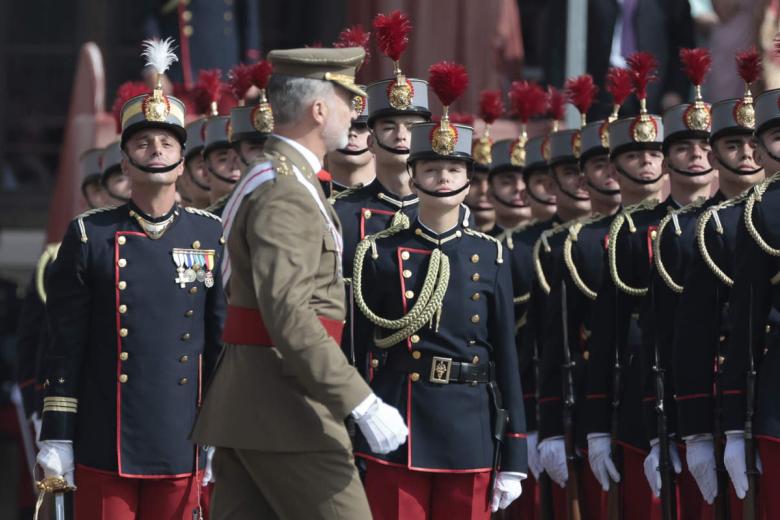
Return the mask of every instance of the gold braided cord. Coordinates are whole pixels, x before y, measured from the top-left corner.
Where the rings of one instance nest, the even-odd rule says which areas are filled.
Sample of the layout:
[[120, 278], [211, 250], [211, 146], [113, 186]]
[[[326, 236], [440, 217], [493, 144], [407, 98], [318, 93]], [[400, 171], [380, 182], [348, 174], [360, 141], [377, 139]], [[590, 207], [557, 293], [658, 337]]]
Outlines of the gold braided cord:
[[665, 267], [662, 260], [660, 246], [663, 233], [669, 222], [674, 219], [675, 212], [671, 212], [660, 221], [655, 237], [652, 241], [653, 259], [656, 269], [662, 279], [669, 289], [676, 293], [682, 293], [683, 287], [675, 282]]
[[363, 183], [358, 183], [356, 186], [349, 187], [344, 190], [340, 192], [334, 192], [328, 199], [332, 206], [336, 201], [349, 196], [356, 192], [364, 187]]
[[755, 187], [747, 200], [744, 213], [744, 221], [748, 232], [753, 239], [759, 246], [762, 250], [771, 256], [780, 256], [780, 249], [776, 249], [770, 246], [759, 233], [755, 226], [752, 216], [755, 203], [760, 202], [765, 192], [769, 185], [780, 177], [780, 172], [777, 172], [768, 179]]
[[463, 228], [463, 232], [468, 235], [490, 241], [494, 243], [496, 247], [496, 264], [503, 264], [503, 248], [500, 240], [496, 238], [481, 232], [466, 227]]
[[545, 230], [541, 234], [534, 244], [532, 252], [535, 272], [538, 284], [544, 292], [545, 294], [549, 295], [551, 291], [551, 288], [544, 272], [540, 257], [541, 246], [544, 246], [545, 252], [550, 253], [552, 248], [549, 245], [548, 239], [555, 234], [564, 230], [568, 229], [567, 224], [564, 224], [559, 226]]
[[704, 212], [699, 218], [697, 222], [697, 245], [704, 262], [718, 280], [728, 287], [732, 287], [734, 282], [728, 275], [717, 266], [709, 253], [706, 244], [706, 228], [709, 221], [713, 214], [717, 211], [717, 207], [713, 207]]
[[581, 277], [574, 261], [572, 252], [573, 248], [573, 242], [577, 241], [578, 235], [582, 227], [582, 223], [578, 223], [570, 227], [570, 231], [565, 240], [563, 250], [564, 261], [566, 266], [575, 285], [585, 296], [591, 300], [597, 299], [597, 293], [587, 286], [585, 282]]
[[443, 300], [448, 286], [450, 275], [449, 259], [437, 248], [432, 251], [428, 269], [419, 295], [414, 305], [407, 314], [396, 320], [392, 320], [380, 317], [369, 308], [363, 296], [362, 285], [362, 271], [366, 254], [369, 249], [376, 251], [376, 241], [390, 236], [409, 228], [409, 218], [399, 212], [393, 220], [394, 225], [385, 230], [367, 237], [358, 244], [355, 257], [352, 280], [356, 304], [362, 313], [373, 323], [383, 328], [397, 331], [389, 336], [375, 339], [375, 343], [378, 348], [387, 348], [414, 334], [427, 323], [434, 327], [434, 319], [439, 322]]
[[521, 232], [538, 222], [538, 220], [533, 218], [529, 220], [524, 222], [513, 228], [506, 229], [495, 238], [501, 242], [506, 241], [506, 245], [509, 250], [514, 250], [514, 243], [513, 234]]
[[528, 302], [530, 299], [530, 291], [518, 296], [513, 298], [513, 303], [516, 304], [520, 304]]
[[654, 208], [658, 205], [658, 199], [650, 198], [625, 208], [614, 219], [610, 226], [610, 230], [608, 236], [608, 260], [610, 275], [615, 285], [622, 291], [627, 294], [634, 296], [642, 296], [646, 294], [648, 289], [631, 287], [620, 278], [617, 265], [617, 239], [621, 228], [625, 221], [629, 223], [629, 230], [632, 234], [636, 229], [630, 216], [633, 213], [640, 210], [650, 210]]
[[47, 297], [45, 286], [45, 268], [56, 259], [61, 243], [53, 243], [48, 245], [47, 245], [36, 266], [35, 277], [35, 281], [36, 289], [40, 299], [44, 303], [46, 303]]

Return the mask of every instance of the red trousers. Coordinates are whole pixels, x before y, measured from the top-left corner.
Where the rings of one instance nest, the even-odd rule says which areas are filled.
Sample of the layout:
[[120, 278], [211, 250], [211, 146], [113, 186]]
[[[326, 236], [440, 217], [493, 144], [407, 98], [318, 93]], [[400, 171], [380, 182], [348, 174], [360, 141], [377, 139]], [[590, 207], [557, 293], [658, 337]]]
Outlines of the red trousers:
[[490, 472], [470, 473], [441, 473], [413, 471], [406, 468], [386, 465], [368, 460], [366, 469], [365, 490], [374, 520], [488, 520], [490, 516], [490, 505], [488, 495]]
[[[144, 478], [128, 478], [78, 465], [75, 472], [76, 487], [74, 506], [74, 517], [80, 520], [193, 520], [192, 512], [200, 503], [206, 506], [209, 489], [200, 487], [201, 473], [196, 477], [142, 479]], [[207, 507], [204, 507], [204, 520], [206, 517]]]
[[[763, 469], [763, 473], [760, 478], [758, 492], [758, 501], [759, 517], [770, 519], [780, 518], [780, 492], [778, 492], [778, 484], [780, 477], [780, 441], [763, 439], [758, 439], [758, 443], [759, 456], [761, 460]], [[763, 508], [764, 517], [761, 512], [762, 507]]]
[[654, 496], [645, 477], [643, 464], [646, 455], [640, 451], [624, 447], [622, 451], [623, 457], [623, 463], [621, 475], [621, 497], [623, 518], [634, 520], [660, 520], [661, 516], [660, 500]]

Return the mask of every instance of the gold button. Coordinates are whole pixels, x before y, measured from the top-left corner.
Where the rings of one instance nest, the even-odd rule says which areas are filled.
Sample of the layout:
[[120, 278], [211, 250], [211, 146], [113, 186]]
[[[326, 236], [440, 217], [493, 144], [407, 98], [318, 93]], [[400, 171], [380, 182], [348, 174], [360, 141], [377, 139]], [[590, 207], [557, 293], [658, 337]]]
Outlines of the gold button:
[[185, 341], [189, 340], [191, 336], [190, 333], [185, 333], [181, 336], [181, 340], [184, 341]]
[[771, 326], [770, 325], [766, 325], [765, 330], [766, 333], [770, 333], [771, 329]]
[[469, 339], [468, 343], [471, 347], [472, 346], [476, 344], [476, 341], [474, 340], [470, 340]]
[[589, 357], [589, 351], [587, 350], [586, 349], [583, 353], [583, 359], [586, 361], [588, 361]]
[[472, 281], [476, 282], [480, 280], [480, 276], [479, 273], [474, 273], [471, 278], [472, 280]]
[[412, 352], [412, 357], [415, 359], [420, 359], [421, 357], [421, 352], [416, 350]]
[[475, 324], [479, 323], [480, 319], [480, 317], [477, 313], [470, 318], [470, 319], [473, 324]]
[[419, 236], [422, 235], [422, 230], [418, 228], [416, 229], [415, 230], [415, 234]]
[[410, 375], [410, 377], [413, 382], [417, 382], [420, 378], [420, 374], [416, 372], [412, 372]]
[[415, 334], [410, 337], [411, 343], [415, 344], [420, 342], [420, 337], [417, 335]]
[[363, 215], [365, 219], [370, 219], [372, 215], [372, 212], [369, 210], [364, 210]]
[[224, 245], [225, 243], [226, 242], [224, 237], [220, 237], [219, 242], [220, 244]]
[[183, 32], [186, 37], [191, 37], [194, 31], [192, 26], [190, 25], [185, 25], [184, 29], [183, 27]]
[[126, 259], [122, 258], [120, 258], [117, 263], [117, 265], [121, 268], [126, 266], [127, 264], [127, 263]]
[[121, 374], [119, 377], [119, 382], [122, 383], [126, 383], [128, 380], [128, 376], [125, 374]]
[[129, 356], [127, 352], [121, 352], [119, 357], [121, 361], [127, 361]]
[[374, 368], [378, 368], [379, 364], [379, 360], [377, 359], [372, 359], [371, 362], [371, 367]]
[[723, 365], [725, 362], [725, 357], [723, 356], [718, 356], [718, 363], [719, 365]]
[[478, 356], [474, 356], [472, 360], [472, 364], [476, 364], [475, 365], [479, 363], [480, 359]]
[[124, 236], [119, 236], [117, 240], [118, 244], [120, 245], [124, 245], [126, 242], [126, 237]]
[[125, 290], [127, 286], [127, 283], [124, 281], [120, 281], [119, 283], [118, 281], [118, 286], [119, 290]]
[[477, 254], [475, 254], [471, 256], [471, 262], [473, 263], [477, 263], [479, 260], [479, 255]]
[[190, 294], [196, 294], [198, 290], [199, 289], [195, 286], [194, 286], [189, 289]]
[[652, 240], [655, 240], [657, 236], [657, 231], [655, 230], [651, 230], [650, 236]]
[[187, 355], [184, 355], [180, 357], [179, 361], [182, 363], [187, 363], [189, 359]]
[[178, 383], [180, 384], [178, 385], [184, 385], [188, 383], [188, 379], [185, 377], [186, 378], [181, 378]]
[[403, 277], [408, 279], [409, 278], [412, 276], [412, 272], [410, 270], [406, 269], [402, 272]]
[[125, 314], [127, 311], [127, 306], [124, 304], [120, 304], [118, 310], [120, 314]]
[[192, 317], [194, 313], [195, 312], [191, 309], [185, 312], [185, 317]]
[[124, 328], [121, 328], [119, 331], [119, 335], [122, 337], [126, 337], [128, 334], [128, 329]]
[[199, 249], [201, 247], [201, 243], [197, 240], [192, 243], [192, 247], [195, 249]]
[[414, 298], [415, 295], [413, 291], [409, 290], [408, 290], [406, 291], [405, 292], [405, 297], [408, 299], [410, 299]]
[[182, 18], [185, 22], [189, 22], [192, 18], [192, 12], [188, 10], [186, 10], [182, 12]]
[[476, 301], [480, 299], [481, 297], [480, 293], [476, 292], [472, 294], [471, 299], [474, 301]]
[[410, 257], [410, 253], [407, 251], [402, 251], [401, 256], [402, 259], [404, 260], [408, 260]]

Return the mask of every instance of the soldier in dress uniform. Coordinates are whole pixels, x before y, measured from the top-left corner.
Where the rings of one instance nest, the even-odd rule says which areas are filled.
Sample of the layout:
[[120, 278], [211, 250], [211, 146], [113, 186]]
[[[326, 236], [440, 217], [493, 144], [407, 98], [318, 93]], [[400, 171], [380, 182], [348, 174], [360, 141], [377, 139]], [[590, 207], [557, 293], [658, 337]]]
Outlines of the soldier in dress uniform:
[[[612, 221], [607, 239], [607, 251], [601, 285], [598, 289], [592, 312], [592, 329], [586, 378], [585, 412], [581, 417], [587, 436], [589, 461], [592, 470], [605, 492], [620, 482], [624, 518], [650, 518], [658, 504], [643, 475], [642, 465], [650, 446], [644, 430], [641, 403], [643, 389], [640, 378], [639, 356], [642, 352], [638, 322], [638, 312], [647, 288], [651, 258], [650, 241], [656, 224], [667, 212], [671, 199], [659, 204], [658, 200], [664, 177], [662, 166], [663, 121], [661, 117], [648, 113], [645, 108], [646, 87], [652, 72], [652, 56], [638, 52], [629, 61], [635, 68], [644, 70], [646, 74], [639, 74], [637, 93], [642, 109], [639, 115], [616, 120], [609, 125], [610, 157], [616, 172], [624, 207]], [[613, 460], [611, 438], [621, 446], [622, 472], [617, 470], [621, 460]], [[620, 361], [619, 387], [615, 389], [615, 362]]]
[[[224, 313], [224, 299], [219, 271], [214, 269], [222, 253], [220, 220], [209, 213], [175, 205], [175, 180], [183, 171], [183, 149], [186, 138], [183, 103], [163, 93], [160, 81], [152, 93], [134, 97], [122, 107], [121, 168], [134, 184], [133, 199], [126, 205], [89, 211], [71, 222], [48, 280], [47, 309], [53, 340], [46, 357], [41, 442], [38, 460], [50, 485], [60, 483], [60, 488], [76, 486], [75, 515], [79, 519], [192, 518], [199, 502], [205, 453], [187, 439], [200, 399], [203, 381], [208, 377], [218, 351]], [[174, 58], [171, 41], [148, 41], [144, 43], [146, 57], [160, 78]]]
[[[365, 484], [374, 519], [489, 518], [490, 510], [504, 509], [519, 496], [526, 471], [525, 423], [513, 333], [510, 269], [503, 256], [503, 248], [497, 240], [464, 225], [462, 203], [469, 186], [472, 128], [451, 123], [446, 111], [440, 122], [414, 125], [409, 159], [412, 188], [420, 198], [419, 215], [366, 238], [359, 244], [354, 264], [353, 283], [361, 318], [373, 323], [375, 347], [386, 355], [385, 365], [370, 382], [377, 395], [398, 407], [405, 414], [410, 431], [408, 443], [386, 456], [375, 452], [361, 437], [357, 441], [357, 455], [367, 461]], [[431, 85], [440, 84], [436, 76], [465, 76], [462, 66], [446, 63], [431, 66]], [[457, 89], [437, 91], [446, 107], [457, 95]]]
[[96, 148], [88, 150], [82, 154], [80, 159], [82, 174], [81, 187], [81, 191], [88, 208], [91, 209], [107, 205], [107, 195], [100, 181], [101, 177], [101, 163], [104, 149], [100, 148]]
[[406, 426], [397, 411], [379, 400], [338, 348], [345, 314], [341, 266], [342, 244], [337, 216], [328, 203], [316, 176], [325, 153], [346, 145], [352, 110], [352, 96], [364, 94], [354, 83], [355, 70], [365, 56], [361, 48], [328, 49], [310, 48], [269, 52], [268, 58], [275, 68], [267, 89], [274, 116], [275, 132], [266, 140], [263, 159], [254, 163], [227, 202], [224, 221], [229, 253], [222, 265], [231, 298], [223, 336], [224, 350], [193, 433], [193, 439], [217, 447], [214, 466], [216, 481], [212, 514], [214, 519], [284, 518], [363, 519], [371, 516], [353, 459], [344, 420], [351, 414], [374, 449], [387, 453], [398, 447], [406, 438]]
[[719, 191], [726, 200], [703, 211], [696, 221], [693, 252], [684, 271], [674, 325], [671, 363], [677, 413], [676, 431], [685, 442], [687, 464], [705, 501], [712, 504], [717, 498], [723, 511], [727, 503], [733, 516], [741, 515], [742, 507], [730, 487], [723, 467], [723, 447], [725, 439], [721, 416], [723, 396], [720, 374], [724, 359], [725, 344], [730, 335], [728, 328], [728, 302], [735, 275], [736, 236], [750, 187], [764, 179], [764, 170], [755, 163], [753, 135], [755, 120], [752, 95], [745, 98], [721, 101], [712, 105], [712, 124], [710, 162], [719, 170]]
[[482, 92], [480, 96], [480, 116], [486, 125], [481, 137], [475, 138], [472, 145], [473, 167], [473, 175], [469, 192], [464, 203], [469, 207], [474, 217], [476, 229], [483, 232], [496, 236], [502, 232], [504, 228], [496, 226], [497, 215], [494, 205], [489, 196], [490, 180], [490, 172], [492, 168], [492, 148], [494, 143], [490, 135], [490, 125], [504, 113], [504, 107], [501, 90], [492, 91], [488, 90]]
[[130, 201], [132, 190], [131, 181], [121, 167], [121, 162], [123, 157], [120, 141], [116, 141], [106, 147], [101, 158], [101, 183], [108, 195], [105, 206], [114, 206], [126, 203]]
[[328, 170], [332, 176], [332, 196], [339, 194], [350, 188], [366, 186], [372, 182], [376, 176], [374, 155], [368, 148], [368, 141], [370, 130], [367, 123], [368, 119], [368, 105], [365, 97], [357, 96], [353, 99], [358, 117], [352, 121], [349, 133], [349, 141], [346, 147], [330, 153], [326, 156], [326, 163]]
[[264, 60], [249, 66], [252, 79], [252, 84], [259, 89], [259, 96], [256, 104], [246, 105], [246, 101], [239, 96], [239, 106], [233, 107], [230, 112], [230, 133], [229, 138], [239, 160], [242, 175], [251, 165], [262, 156], [264, 144], [273, 131], [273, 115], [271, 107], [268, 102], [266, 89], [272, 68], [268, 61]]
[[203, 147], [201, 153], [203, 157], [208, 182], [210, 189], [209, 194], [210, 202], [207, 211], [221, 217], [227, 199], [241, 176], [241, 163], [236, 149], [231, 145], [231, 115], [219, 115], [217, 103], [219, 99], [218, 94], [212, 92], [211, 112], [203, 127]]
[[[661, 493], [659, 421], [665, 420], [665, 429], [670, 434], [677, 433], [674, 379], [671, 364], [674, 324], [685, 272], [695, 247], [695, 231], [696, 219], [705, 208], [726, 200], [721, 191], [710, 197], [712, 183], [716, 175], [709, 161], [711, 117], [710, 106], [701, 99], [700, 86], [709, 67], [709, 52], [705, 49], [682, 49], [681, 56], [696, 93], [694, 101], [669, 108], [663, 115], [664, 137], [664, 168], [669, 176], [673, 206], [667, 215], [655, 224], [655, 232], [652, 236], [652, 262], [648, 293], [640, 318], [645, 354], [641, 357], [644, 386], [643, 403], [646, 433], [652, 448], [645, 461], [645, 475], [654, 494], [658, 497]], [[678, 513], [684, 518], [708, 516], [711, 510], [696, 491], [691, 473], [685, 469], [675, 480], [675, 489], [670, 492], [676, 494], [679, 487]], [[682, 469], [676, 435], [669, 440], [670, 457], [677, 473]], [[657, 393], [663, 377], [664, 418], [659, 417]]]
[[179, 182], [185, 189], [186, 195], [190, 200], [190, 206], [197, 208], [205, 208], [210, 205], [209, 186], [202, 152], [204, 141], [203, 136], [206, 117], [201, 117], [186, 125], [187, 139], [187, 146], [185, 154], [184, 172]]
[[513, 145], [517, 140], [507, 139], [492, 144], [491, 149], [492, 161], [487, 175], [488, 179], [487, 199], [494, 209], [495, 217], [495, 222], [493, 226], [488, 232], [491, 236], [502, 237], [516, 230], [522, 225], [531, 222], [531, 208], [527, 200], [527, 187], [523, 173], [523, 167], [512, 163], [511, 157]]
[[[751, 483], [758, 485], [767, 519], [780, 516], [780, 496], [775, 492], [780, 466], [778, 418], [780, 414], [778, 406], [778, 332], [780, 324], [777, 301], [778, 244], [778, 194], [780, 163], [780, 89], [764, 91], [755, 101], [755, 157], [766, 173], [775, 172], [752, 190], [745, 203], [743, 217], [737, 229], [733, 285], [729, 299], [731, 334], [723, 354], [725, 361], [722, 368], [723, 417], [722, 425], [727, 437], [724, 462], [738, 497], [749, 499], [753, 509], [758, 510], [754, 496], [745, 496], [756, 491]], [[746, 461], [748, 442], [754, 445], [760, 475], [754, 472], [756, 467]]]

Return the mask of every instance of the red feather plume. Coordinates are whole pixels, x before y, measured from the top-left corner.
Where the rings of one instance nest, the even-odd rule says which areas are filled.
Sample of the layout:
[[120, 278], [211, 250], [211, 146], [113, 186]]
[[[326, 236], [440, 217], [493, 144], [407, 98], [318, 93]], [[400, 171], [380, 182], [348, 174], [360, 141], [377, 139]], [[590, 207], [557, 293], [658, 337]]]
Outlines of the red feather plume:
[[548, 100], [549, 114], [553, 121], [560, 121], [564, 119], [565, 113], [565, 106], [567, 102], [567, 97], [564, 93], [552, 86], [548, 86]]
[[758, 79], [763, 69], [760, 55], [755, 46], [748, 50], [737, 53], [736, 58], [738, 73], [742, 80], [747, 84], [751, 84]]
[[486, 90], [481, 92], [479, 109], [481, 118], [484, 120], [486, 124], [491, 124], [501, 116], [504, 111], [504, 106], [502, 96], [500, 90]]
[[244, 64], [238, 64], [232, 68], [229, 75], [230, 81], [230, 85], [233, 95], [240, 100], [244, 98], [247, 92], [252, 86], [252, 65]]
[[444, 106], [449, 106], [464, 93], [468, 85], [468, 74], [464, 66], [459, 64], [443, 61], [431, 65], [429, 69], [429, 77], [428, 81], [431, 88]]
[[450, 122], [454, 124], [460, 124], [469, 126], [473, 126], [475, 120], [474, 115], [469, 113], [457, 112], [452, 112], [449, 116]]
[[365, 31], [361, 25], [355, 25], [342, 30], [337, 40], [332, 47], [339, 48], [362, 47], [365, 52], [364, 64], [368, 62], [370, 58], [370, 49], [368, 44], [369, 42], [371, 33]]
[[646, 99], [647, 95], [647, 85], [658, 78], [655, 74], [658, 64], [657, 59], [651, 53], [640, 51], [632, 54], [627, 60], [629, 67], [632, 72], [634, 85], [637, 97], [640, 99]]
[[172, 88], [173, 96], [177, 98], [184, 103], [185, 109], [185, 114], [190, 115], [200, 114], [197, 110], [197, 106], [194, 93], [192, 90], [186, 88], [186, 85], [182, 82], [174, 82]]
[[709, 50], [702, 48], [696, 48], [692, 49], [682, 48], [679, 53], [680, 58], [683, 65], [683, 69], [693, 85], [700, 86], [704, 81], [706, 75], [710, 69], [711, 65], [711, 56]]
[[221, 82], [220, 89], [220, 97], [218, 103], [218, 113], [221, 115], [229, 115], [232, 108], [238, 106], [239, 99], [236, 97], [229, 83]]
[[253, 85], [260, 89], [265, 89], [272, 73], [272, 65], [268, 60], [263, 60], [252, 65], [251, 74]]
[[380, 13], [373, 19], [373, 26], [378, 46], [381, 52], [394, 61], [398, 61], [409, 43], [409, 37], [412, 27], [408, 15], [397, 10], [387, 15]]
[[606, 78], [606, 89], [612, 97], [614, 105], [622, 105], [634, 89], [632, 72], [628, 69], [615, 67], [609, 69]]
[[197, 87], [204, 97], [210, 102], [218, 102], [221, 96], [222, 88], [221, 76], [222, 74], [220, 69], [210, 69], [208, 70], [202, 70], [199, 72], [198, 83]]
[[509, 98], [513, 114], [519, 118], [524, 123], [526, 123], [533, 117], [541, 114], [547, 109], [548, 101], [545, 91], [535, 82], [523, 81], [516, 81], [511, 84], [509, 94]]
[[565, 90], [571, 104], [575, 106], [582, 115], [587, 114], [591, 107], [599, 88], [594, 83], [593, 78], [590, 74], [585, 74], [577, 77], [568, 79], [565, 84]]
[[122, 84], [118, 87], [115, 99], [111, 109], [116, 123], [117, 133], [121, 133], [121, 110], [125, 103], [136, 96], [150, 93], [149, 88], [145, 83], [138, 81], [137, 82], [129, 81]]

